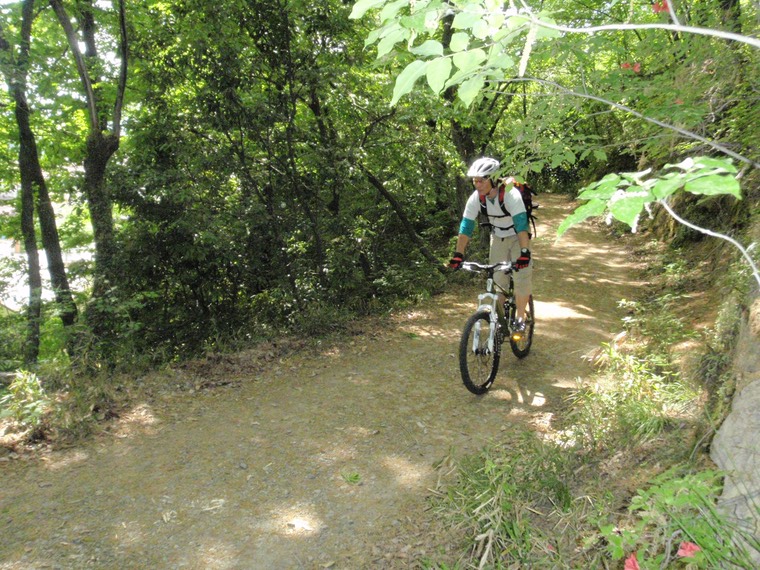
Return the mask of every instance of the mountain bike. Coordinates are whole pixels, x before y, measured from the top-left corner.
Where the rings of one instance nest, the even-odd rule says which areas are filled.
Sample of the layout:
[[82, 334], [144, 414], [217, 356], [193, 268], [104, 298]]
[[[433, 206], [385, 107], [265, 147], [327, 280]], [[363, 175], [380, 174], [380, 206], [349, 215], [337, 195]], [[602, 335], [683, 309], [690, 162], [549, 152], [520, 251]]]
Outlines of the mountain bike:
[[[487, 265], [466, 261], [461, 263], [461, 269], [475, 273], [486, 273], [486, 291], [478, 295], [478, 306], [475, 312], [467, 321], [464, 327], [459, 349], [460, 370], [465, 387], [474, 394], [483, 394], [491, 387], [498, 371], [502, 344], [508, 337], [511, 350], [517, 358], [524, 358], [529, 354], [535, 325], [534, 300], [531, 294], [525, 313], [525, 329], [521, 333], [514, 330], [516, 310], [512, 273], [517, 271], [510, 261]], [[503, 272], [510, 276], [509, 287], [505, 289], [493, 281], [496, 272]], [[503, 305], [497, 298], [500, 292], [507, 298]]]

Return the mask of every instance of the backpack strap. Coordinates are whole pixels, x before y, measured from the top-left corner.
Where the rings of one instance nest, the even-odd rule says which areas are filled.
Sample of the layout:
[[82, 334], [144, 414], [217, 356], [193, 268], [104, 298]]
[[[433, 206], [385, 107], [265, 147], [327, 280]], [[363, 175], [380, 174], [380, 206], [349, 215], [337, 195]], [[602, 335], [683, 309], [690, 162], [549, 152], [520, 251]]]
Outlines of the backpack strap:
[[[492, 218], [511, 218], [511, 215], [506, 207], [504, 200], [506, 189], [506, 183], [502, 180], [499, 185], [499, 190], [497, 200], [500, 207], [503, 213], [502, 215], [489, 214], [487, 210], [486, 196], [482, 195], [479, 195], [480, 207], [481, 212], [487, 219]], [[514, 224], [506, 227], [496, 226], [492, 224], [492, 231], [496, 229], [505, 230], [513, 229]]]

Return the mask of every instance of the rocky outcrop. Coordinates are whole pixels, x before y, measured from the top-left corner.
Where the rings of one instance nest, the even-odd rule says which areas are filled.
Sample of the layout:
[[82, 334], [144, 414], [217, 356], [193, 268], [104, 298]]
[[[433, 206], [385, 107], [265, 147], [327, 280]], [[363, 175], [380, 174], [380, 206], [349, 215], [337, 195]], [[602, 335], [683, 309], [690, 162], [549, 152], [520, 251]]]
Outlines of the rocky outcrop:
[[[760, 545], [760, 298], [756, 298], [750, 309], [748, 317], [742, 324], [736, 349], [734, 364], [737, 381], [737, 388], [730, 413], [720, 428], [711, 446], [711, 457], [718, 467], [727, 473], [723, 493], [719, 501], [719, 506], [723, 513], [754, 537]], [[760, 569], [760, 551], [750, 548], [754, 560]]]

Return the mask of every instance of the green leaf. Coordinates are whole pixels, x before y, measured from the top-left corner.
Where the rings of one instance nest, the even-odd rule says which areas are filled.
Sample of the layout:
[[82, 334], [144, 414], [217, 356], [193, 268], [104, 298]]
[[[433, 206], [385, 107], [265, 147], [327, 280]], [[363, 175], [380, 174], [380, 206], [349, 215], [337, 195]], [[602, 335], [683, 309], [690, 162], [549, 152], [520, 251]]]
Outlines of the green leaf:
[[686, 182], [685, 186], [685, 190], [693, 194], [713, 196], [715, 195], [730, 194], [734, 196], [738, 199], [741, 199], [741, 189], [737, 180], [731, 176], [725, 175], [708, 175]]
[[647, 200], [643, 197], [639, 196], [625, 197], [615, 201], [609, 205], [610, 213], [617, 219], [633, 227]]
[[428, 40], [419, 46], [410, 48], [409, 51], [416, 55], [429, 57], [434, 56], [439, 57], [443, 55], [443, 45], [439, 42], [435, 40]]
[[600, 161], [606, 161], [607, 159], [607, 155], [603, 150], [599, 149], [595, 149], [593, 152], [595, 158]]
[[[549, 28], [544, 27], [539, 24], [536, 35], [536, 39], [552, 38], [556, 38], [561, 36], [561, 32], [557, 30]], [[539, 18], [539, 22], [546, 22], [547, 24], [556, 25], [556, 21], [551, 18], [545, 17], [543, 18]]]
[[485, 81], [484, 76], [479, 75], [467, 80], [461, 84], [457, 93], [458, 97], [462, 100], [466, 107], [470, 106], [472, 102], [482, 89]]
[[472, 71], [480, 65], [487, 57], [485, 51], [477, 47], [476, 49], [457, 53], [453, 56], [453, 63], [458, 69], [464, 72]]
[[467, 33], [459, 32], [454, 34], [453, 33], [449, 46], [452, 52], [460, 52], [466, 50], [469, 44], [470, 37]]
[[582, 222], [588, 218], [602, 215], [606, 209], [606, 201], [597, 199], [593, 199], [578, 208], [569, 216], [562, 221], [557, 230], [557, 238], [561, 237], [569, 228]]
[[427, 71], [426, 72], [428, 84], [434, 93], [439, 94], [442, 90], [451, 73], [452, 63], [450, 56], [433, 60], [428, 63]]
[[358, 0], [354, 5], [351, 13], [349, 16], [350, 19], [358, 19], [364, 16], [365, 13], [369, 10], [385, 3], [386, 0]]
[[488, 23], [481, 19], [474, 23], [471, 30], [473, 36], [481, 40], [485, 40], [489, 35], [491, 28]]
[[664, 168], [678, 168], [682, 170], [689, 170], [694, 167], [695, 162], [693, 158], [689, 157], [680, 163], [674, 164], [666, 164]]
[[437, 29], [442, 13], [440, 10], [430, 10], [425, 13], [425, 28], [428, 30], [433, 30]]
[[426, 72], [427, 62], [419, 60], [415, 60], [406, 67], [398, 76], [395, 83], [391, 106], [395, 105], [401, 97], [411, 91], [416, 81]]
[[596, 199], [609, 200], [618, 190], [618, 186], [617, 181], [609, 181], [607, 183], [584, 189], [578, 196], [578, 200], [587, 200]]
[[481, 15], [475, 12], [461, 11], [456, 14], [452, 23], [452, 27], [455, 29], [468, 29], [472, 28], [475, 23], [481, 21]]
[[653, 195], [658, 199], [662, 199], [666, 198], [678, 190], [685, 182], [683, 175], [672, 173], [665, 176], [656, 181], [652, 190]]
[[382, 28], [378, 28], [371, 31], [368, 35], [364, 43], [364, 48], [366, 48], [377, 41], [382, 31]]
[[377, 57], [378, 59], [382, 57], [392, 50], [396, 43], [407, 40], [409, 36], [409, 31], [404, 29], [400, 27], [391, 30], [382, 38], [378, 44], [378, 49]]
[[515, 63], [514, 59], [497, 47], [492, 49], [488, 59], [487, 66], [496, 69], [506, 70], [514, 67]]
[[380, 13], [380, 20], [383, 22], [390, 19], [395, 18], [400, 9], [404, 6], [408, 4], [408, 0], [397, 0], [394, 2], [390, 2], [384, 6]]
[[545, 167], [546, 165], [546, 161], [539, 161], [532, 163], [530, 166], [530, 170], [537, 173], [541, 173]]
[[694, 159], [695, 165], [699, 167], [720, 169], [733, 174], [737, 173], [737, 169], [732, 163], [731, 159], [725, 159], [706, 157], [698, 157]]
[[400, 19], [400, 22], [403, 27], [413, 30], [419, 33], [425, 33], [427, 13], [423, 12], [417, 12], [409, 16], [405, 16]]
[[514, 30], [518, 28], [525, 27], [530, 23], [530, 18], [526, 16], [520, 15], [510, 17], [507, 21], [507, 25], [510, 30]]

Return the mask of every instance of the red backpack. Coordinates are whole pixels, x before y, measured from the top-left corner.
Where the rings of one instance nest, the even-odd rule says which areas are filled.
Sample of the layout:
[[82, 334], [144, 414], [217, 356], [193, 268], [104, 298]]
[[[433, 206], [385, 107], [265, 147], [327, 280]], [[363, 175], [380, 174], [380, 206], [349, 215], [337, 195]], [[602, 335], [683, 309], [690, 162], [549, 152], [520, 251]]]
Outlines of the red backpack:
[[[536, 218], [533, 214], [533, 210], [538, 208], [538, 204], [533, 204], [533, 196], [538, 194], [528, 185], [517, 181], [513, 178], [507, 178], [498, 180], [498, 203], [504, 215], [495, 215], [491, 214], [490, 217], [503, 218], [511, 216], [505, 205], [504, 200], [507, 185], [511, 183], [520, 193], [529, 222], [533, 227], [533, 233], [531, 237], [536, 234], [536, 226], [535, 222]], [[479, 195], [480, 205], [480, 210], [483, 215], [488, 217], [486, 199], [485, 195]], [[511, 225], [507, 227], [498, 227], [498, 229], [511, 229], [515, 225]]]

